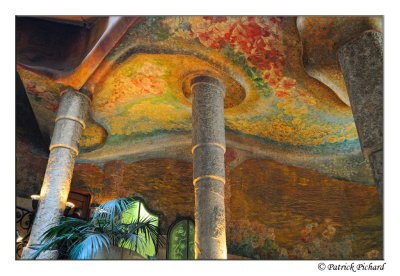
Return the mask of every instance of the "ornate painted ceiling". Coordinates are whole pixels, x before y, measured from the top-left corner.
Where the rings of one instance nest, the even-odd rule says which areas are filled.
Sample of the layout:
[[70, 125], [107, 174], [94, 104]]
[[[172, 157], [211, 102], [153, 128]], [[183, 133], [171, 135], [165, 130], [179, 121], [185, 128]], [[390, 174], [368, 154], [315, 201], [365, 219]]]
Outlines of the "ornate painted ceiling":
[[[97, 64], [82, 84], [74, 87], [92, 95], [91, 117], [80, 144], [81, 152], [77, 162], [103, 164], [108, 161], [118, 159], [129, 162], [153, 158], [169, 158], [191, 160], [190, 148], [191, 140], [191, 113], [190, 92], [186, 88], [188, 79], [195, 74], [208, 73], [220, 77], [227, 89], [225, 100], [225, 114], [227, 145], [235, 151], [235, 157], [231, 162], [231, 166], [236, 166], [247, 159], [271, 159], [284, 164], [311, 169], [331, 177], [372, 185], [373, 179], [368, 163], [362, 155], [348, 97], [336, 55], [337, 49], [345, 42], [364, 31], [372, 29], [382, 30], [382, 17], [202, 17], [137, 17], [118, 42], [101, 58], [95, 59]], [[57, 78], [47, 70], [18, 61], [17, 67], [43, 135], [51, 136], [60, 91], [66, 86], [65, 78]]]

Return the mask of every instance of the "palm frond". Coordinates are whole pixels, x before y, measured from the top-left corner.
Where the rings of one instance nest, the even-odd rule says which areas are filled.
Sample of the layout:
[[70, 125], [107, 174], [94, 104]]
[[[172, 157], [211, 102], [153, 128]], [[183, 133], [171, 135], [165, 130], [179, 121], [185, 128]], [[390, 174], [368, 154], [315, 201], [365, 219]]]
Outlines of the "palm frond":
[[33, 256], [35, 260], [43, 251], [56, 249], [59, 248], [65, 248], [63, 247], [69, 248], [69, 245], [80, 238], [80, 234], [76, 231], [87, 224], [86, 222], [75, 218], [70, 218], [62, 217], [58, 224], [49, 225], [51, 226], [45, 231], [41, 237], [41, 245]]
[[102, 219], [109, 220], [113, 220], [116, 218], [120, 218], [123, 212], [124, 212], [130, 208], [136, 201], [135, 199], [131, 198], [119, 198], [121, 199], [117, 199], [106, 202], [100, 205], [96, 210], [93, 216], [93, 220]]
[[164, 237], [163, 236], [159, 234], [159, 228], [155, 224], [157, 221], [157, 219], [149, 217], [144, 217], [146, 218], [139, 218], [134, 220], [129, 224], [126, 225], [127, 229], [127, 233], [137, 233], [135, 234], [143, 233], [144, 235], [144, 239], [142, 239], [141, 243], [146, 243], [150, 241], [155, 245], [161, 246], [165, 246], [166, 241]]
[[138, 248], [137, 248], [139, 244], [142, 244], [142, 237], [141, 237], [135, 233], [126, 233], [119, 241], [119, 242], [118, 246], [121, 247], [128, 249], [131, 251], [137, 251]]
[[110, 250], [111, 243], [108, 236], [104, 234], [95, 233], [91, 233], [93, 234], [88, 235], [79, 243], [75, 246], [74, 246], [70, 252], [70, 258], [73, 259], [90, 259], [94, 257], [101, 249], [105, 249], [108, 253]]
[[32, 257], [32, 259], [36, 259], [41, 253], [45, 251], [50, 250], [58, 249], [60, 244], [64, 241], [65, 237], [63, 236], [61, 237], [56, 237], [52, 239], [47, 241], [38, 248]]
[[52, 239], [56, 237], [61, 237], [65, 235], [69, 235], [75, 232], [82, 227], [87, 226], [87, 222], [76, 218], [62, 217], [59, 223], [54, 225], [45, 231], [41, 237], [41, 241], [44, 242]]
[[106, 250], [109, 254], [111, 246], [123, 247], [139, 253], [144, 251], [145, 247], [149, 242], [155, 245], [159, 245], [164, 246], [166, 242], [165, 238], [159, 234], [158, 223], [157, 219], [150, 217], [129, 220], [123, 219], [123, 213], [131, 208], [138, 201], [133, 198], [124, 198], [109, 201], [99, 206], [95, 212], [93, 217], [89, 222], [74, 218], [62, 217], [59, 223], [51, 227], [42, 235], [41, 240], [42, 245], [35, 254], [35, 258], [42, 252], [46, 250], [57, 249], [62, 250], [65, 255], [72, 259], [90, 259], [97, 255], [100, 250]]

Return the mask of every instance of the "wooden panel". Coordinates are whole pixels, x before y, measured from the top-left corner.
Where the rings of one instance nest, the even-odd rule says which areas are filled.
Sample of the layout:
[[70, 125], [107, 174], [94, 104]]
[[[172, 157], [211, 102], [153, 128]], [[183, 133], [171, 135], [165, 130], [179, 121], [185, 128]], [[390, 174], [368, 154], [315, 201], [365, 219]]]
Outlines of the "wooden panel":
[[68, 202], [72, 202], [75, 206], [71, 213], [70, 214], [72, 214], [72, 212], [78, 208], [82, 209], [81, 210], [81, 218], [87, 220], [89, 219], [90, 215], [90, 206], [92, 198], [91, 194], [88, 192], [81, 190], [75, 189], [77, 190], [71, 190], [68, 197]]

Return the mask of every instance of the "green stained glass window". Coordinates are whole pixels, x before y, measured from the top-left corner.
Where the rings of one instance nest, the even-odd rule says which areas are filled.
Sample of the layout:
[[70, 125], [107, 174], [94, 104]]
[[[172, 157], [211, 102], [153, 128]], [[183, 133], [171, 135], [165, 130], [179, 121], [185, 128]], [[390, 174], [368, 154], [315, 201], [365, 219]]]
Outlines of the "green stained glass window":
[[[122, 215], [122, 220], [121, 218], [122, 223], [130, 223], [139, 219], [141, 220], [149, 218], [153, 219], [152, 224], [158, 228], [159, 222], [159, 217], [149, 212], [141, 201], [137, 200], [132, 206], [132, 207], [127, 210]], [[140, 243], [140, 241], [136, 241], [136, 244], [134, 245], [135, 251], [144, 257], [148, 259], [155, 259], [157, 254], [157, 245], [150, 240], [145, 243]], [[138, 235], [141, 240], [145, 241], [145, 233], [139, 231]], [[129, 249], [130, 245], [129, 244], [125, 244], [121, 246]]]
[[168, 237], [168, 259], [180, 260], [189, 259], [194, 259], [194, 222], [189, 219], [183, 219], [176, 222], [170, 229]]

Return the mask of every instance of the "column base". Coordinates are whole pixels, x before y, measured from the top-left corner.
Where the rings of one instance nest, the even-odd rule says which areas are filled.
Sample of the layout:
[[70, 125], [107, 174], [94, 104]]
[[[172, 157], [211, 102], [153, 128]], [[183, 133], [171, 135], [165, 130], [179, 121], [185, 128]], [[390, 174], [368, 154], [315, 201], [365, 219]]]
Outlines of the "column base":
[[[56, 250], [46, 250], [48, 251], [44, 251], [35, 259], [40, 260], [54, 260], [58, 259], [58, 251]], [[21, 259], [28, 260], [32, 260], [34, 255], [37, 251], [37, 249], [32, 248], [28, 247], [24, 247], [22, 252]]]

